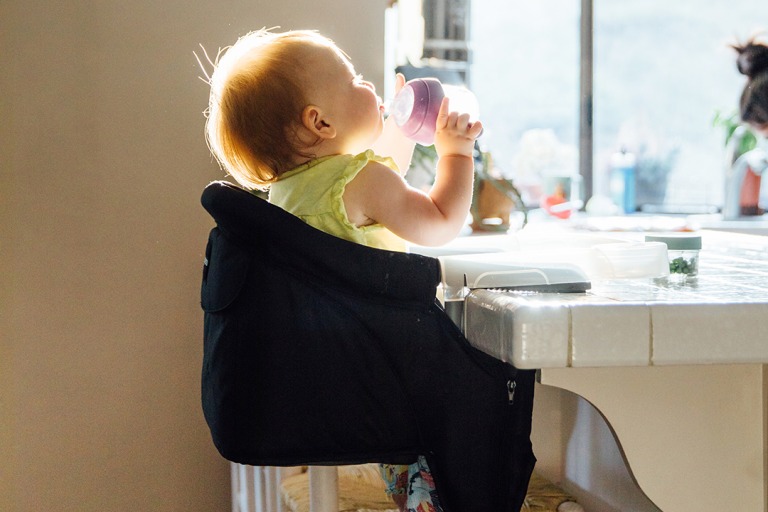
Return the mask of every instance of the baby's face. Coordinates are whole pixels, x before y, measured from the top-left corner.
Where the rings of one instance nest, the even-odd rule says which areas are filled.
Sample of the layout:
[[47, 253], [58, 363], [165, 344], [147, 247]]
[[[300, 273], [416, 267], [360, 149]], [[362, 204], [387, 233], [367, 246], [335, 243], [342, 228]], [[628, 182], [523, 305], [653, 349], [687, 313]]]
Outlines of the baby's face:
[[376, 93], [375, 86], [358, 75], [348, 58], [341, 52], [333, 48], [323, 47], [317, 49], [310, 61], [309, 68], [311, 85], [307, 100], [323, 109], [329, 123], [337, 132], [336, 142], [339, 146], [338, 150], [342, 153], [357, 153], [368, 149], [382, 132], [384, 108], [382, 100]]

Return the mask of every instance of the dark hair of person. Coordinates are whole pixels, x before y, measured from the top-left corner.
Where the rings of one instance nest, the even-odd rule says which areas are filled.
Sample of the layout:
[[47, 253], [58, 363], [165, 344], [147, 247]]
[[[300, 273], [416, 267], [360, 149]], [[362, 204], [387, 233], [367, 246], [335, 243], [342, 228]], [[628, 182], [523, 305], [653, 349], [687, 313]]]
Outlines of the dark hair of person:
[[768, 125], [768, 44], [759, 41], [755, 38], [751, 38], [746, 43], [732, 45], [738, 54], [736, 63], [738, 71], [749, 77], [740, 98], [740, 117], [744, 122], [754, 126], [763, 127]]

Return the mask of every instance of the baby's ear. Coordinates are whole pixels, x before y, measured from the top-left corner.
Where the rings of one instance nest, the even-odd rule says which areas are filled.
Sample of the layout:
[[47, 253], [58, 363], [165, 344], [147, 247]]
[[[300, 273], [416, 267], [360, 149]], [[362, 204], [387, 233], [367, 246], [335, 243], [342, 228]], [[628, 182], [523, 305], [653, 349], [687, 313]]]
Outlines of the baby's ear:
[[328, 139], [333, 139], [336, 135], [336, 130], [327, 120], [323, 112], [319, 107], [312, 105], [308, 105], [302, 112], [302, 123], [304, 127], [319, 138]]

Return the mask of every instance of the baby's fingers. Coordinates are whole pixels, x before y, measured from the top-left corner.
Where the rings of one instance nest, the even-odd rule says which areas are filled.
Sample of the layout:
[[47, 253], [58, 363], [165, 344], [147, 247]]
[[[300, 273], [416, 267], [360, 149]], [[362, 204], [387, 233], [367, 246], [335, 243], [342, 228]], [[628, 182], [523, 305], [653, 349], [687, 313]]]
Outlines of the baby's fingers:
[[399, 93], [401, 89], [402, 89], [406, 82], [404, 75], [401, 73], [397, 73], [396, 75], [395, 88], [395, 94]]
[[449, 113], [449, 97], [444, 97], [440, 105], [436, 120], [436, 129], [442, 129], [448, 127]]
[[468, 131], [468, 136], [473, 139], [477, 139], [483, 132], [483, 124], [479, 121], [474, 121], [476, 122], [470, 123]]
[[471, 124], [470, 122], [470, 118], [469, 114], [465, 113], [457, 113], [456, 122], [456, 126], [458, 129], [462, 129], [465, 127], [469, 128]]
[[[481, 121], [470, 121], [470, 115], [466, 113], [457, 116], [455, 125], [457, 130], [468, 138], [473, 140], [478, 138], [483, 133], [483, 127]], [[451, 123], [451, 117], [453, 113], [449, 117], [449, 126], [453, 126]]]

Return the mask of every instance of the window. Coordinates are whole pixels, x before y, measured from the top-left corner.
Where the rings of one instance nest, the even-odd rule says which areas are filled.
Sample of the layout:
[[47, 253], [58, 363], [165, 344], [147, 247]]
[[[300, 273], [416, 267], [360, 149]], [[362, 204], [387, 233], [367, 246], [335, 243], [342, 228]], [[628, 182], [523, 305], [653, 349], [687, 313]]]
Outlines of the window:
[[[754, 0], [716, 0], [704, 3], [694, 0], [628, 0], [616, 1], [593, 0], [593, 193], [608, 196], [610, 155], [624, 147], [638, 156], [638, 206], [664, 204], [673, 209], [696, 211], [722, 206], [725, 159], [723, 128], [712, 126], [716, 113], [735, 113], [745, 78], [736, 72], [734, 52], [727, 45], [768, 28], [755, 25], [757, 17]], [[466, 29], [446, 37], [466, 38], [466, 52], [454, 58], [468, 62], [466, 81], [478, 96], [486, 131], [481, 142], [501, 171], [520, 183], [535, 182], [542, 172], [579, 172], [579, 140], [580, 0], [538, 0], [534, 2], [495, 0], [423, 0], [424, 26], [429, 27], [437, 14], [462, 12], [447, 4], [465, 4]], [[442, 10], [434, 4], [448, 5], [448, 11]]]
[[540, 0], [533, 2], [494, 0], [483, 0], [472, 3], [471, 45], [473, 58], [469, 87], [478, 95], [485, 132], [481, 142], [483, 149], [491, 153], [497, 169], [515, 180], [522, 189], [531, 191], [526, 202], [538, 202], [535, 185], [542, 173], [578, 173], [579, 79], [579, 0]]

